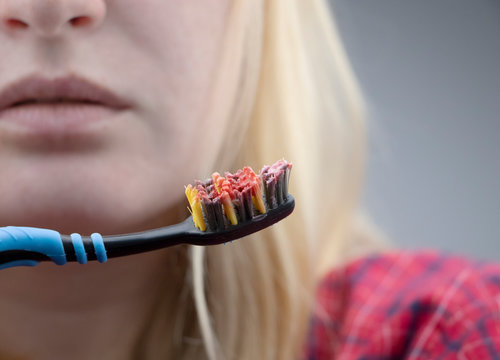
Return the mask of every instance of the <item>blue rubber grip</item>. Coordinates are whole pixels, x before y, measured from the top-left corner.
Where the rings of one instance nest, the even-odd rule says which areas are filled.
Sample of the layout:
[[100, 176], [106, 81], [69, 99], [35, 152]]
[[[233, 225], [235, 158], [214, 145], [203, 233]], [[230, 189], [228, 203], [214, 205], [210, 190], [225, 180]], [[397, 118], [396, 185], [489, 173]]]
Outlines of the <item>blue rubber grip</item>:
[[98, 233], [93, 233], [92, 232], [91, 237], [94, 247], [95, 253], [98, 261], [102, 263], [106, 262], [107, 260], [107, 256], [103, 240], [102, 235]]
[[87, 262], [87, 257], [81, 235], [77, 233], [72, 233], [71, 236], [74, 249], [75, 253], [78, 263], [82, 264], [86, 264]]
[[[67, 262], [61, 238], [59, 232], [53, 230], [29, 227], [22, 227], [8, 226], [6, 227], [0, 227], [0, 251], [17, 250], [21, 250], [38, 252], [49, 257], [58, 265], [63, 265]], [[1, 264], [0, 269], [15, 266], [34, 266], [39, 263], [34, 260], [18, 260]]]

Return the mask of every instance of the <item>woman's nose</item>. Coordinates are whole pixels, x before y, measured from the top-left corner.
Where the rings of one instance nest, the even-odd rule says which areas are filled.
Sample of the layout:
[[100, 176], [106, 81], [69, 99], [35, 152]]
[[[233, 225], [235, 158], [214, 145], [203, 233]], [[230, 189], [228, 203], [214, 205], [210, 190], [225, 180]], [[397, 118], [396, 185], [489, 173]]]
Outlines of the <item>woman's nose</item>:
[[105, 17], [106, 11], [105, 0], [0, 0], [0, 27], [11, 32], [31, 32], [43, 37], [52, 37], [60, 35], [72, 29], [85, 29], [94, 28], [100, 25]]

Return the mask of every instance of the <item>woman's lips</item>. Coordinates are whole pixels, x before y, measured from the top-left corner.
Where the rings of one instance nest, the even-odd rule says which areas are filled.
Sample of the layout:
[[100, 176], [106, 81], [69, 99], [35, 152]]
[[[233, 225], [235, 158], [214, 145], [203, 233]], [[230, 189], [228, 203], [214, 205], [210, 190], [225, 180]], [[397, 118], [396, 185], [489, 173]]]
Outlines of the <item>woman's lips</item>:
[[81, 134], [85, 132], [91, 131], [95, 124], [113, 116], [120, 111], [102, 104], [83, 102], [40, 102], [38, 103], [26, 103], [9, 107], [0, 111], [0, 125], [11, 130], [35, 136], [61, 136], [75, 134]]
[[89, 150], [96, 151], [107, 144], [115, 129], [117, 124], [122, 122], [124, 109], [117, 109], [102, 104], [79, 102], [59, 103], [32, 103], [13, 106], [0, 110], [0, 145], [10, 146], [27, 151], [44, 152], [62, 152], [75, 151], [79, 152]]
[[104, 129], [111, 120], [131, 108], [129, 103], [102, 85], [75, 74], [57, 78], [50, 79], [37, 74], [18, 79], [0, 89], [0, 140], [12, 140], [17, 143], [24, 145], [32, 143], [41, 144], [74, 144], [77, 139], [79, 143], [85, 142], [89, 143], [98, 139], [103, 140]]

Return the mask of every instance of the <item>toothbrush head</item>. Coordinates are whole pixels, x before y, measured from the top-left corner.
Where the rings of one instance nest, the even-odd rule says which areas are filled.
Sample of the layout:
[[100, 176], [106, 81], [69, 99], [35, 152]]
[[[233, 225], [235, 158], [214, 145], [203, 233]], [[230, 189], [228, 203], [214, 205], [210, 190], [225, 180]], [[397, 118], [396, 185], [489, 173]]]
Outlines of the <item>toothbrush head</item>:
[[258, 176], [249, 165], [233, 173], [226, 172], [224, 177], [215, 171], [211, 177], [203, 181], [196, 180], [194, 185], [186, 186], [185, 192], [188, 199], [194, 225], [201, 231], [218, 232], [231, 229], [231, 227], [258, 219], [262, 215], [278, 208], [288, 200], [288, 185], [292, 164], [282, 159], [270, 166], [264, 166]]

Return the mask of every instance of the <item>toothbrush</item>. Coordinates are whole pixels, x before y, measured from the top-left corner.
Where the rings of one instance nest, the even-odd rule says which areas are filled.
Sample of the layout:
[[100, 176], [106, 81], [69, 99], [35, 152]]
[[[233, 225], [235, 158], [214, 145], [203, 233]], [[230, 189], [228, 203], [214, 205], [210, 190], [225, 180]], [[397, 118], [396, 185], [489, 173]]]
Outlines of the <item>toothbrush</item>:
[[9, 226], [0, 228], [0, 269], [18, 266], [34, 266], [43, 261], [52, 261], [59, 266], [71, 262], [77, 262], [81, 264], [96, 260], [103, 263], [109, 258], [125, 256], [159, 249], [180, 244], [204, 245], [215, 245], [238, 239], [263, 229], [283, 219], [293, 211], [295, 203], [293, 196], [288, 193], [288, 183], [292, 165], [283, 159], [270, 166], [265, 166], [258, 175], [249, 167], [244, 167], [233, 174], [226, 172], [224, 178], [218, 173], [213, 173], [211, 178], [204, 181], [195, 180], [195, 185], [186, 185], [185, 192], [189, 203], [191, 215], [183, 222], [170, 226], [134, 233], [105, 236], [95, 232], [89, 236], [82, 236], [77, 233], [62, 236], [58, 231], [42, 228]]

